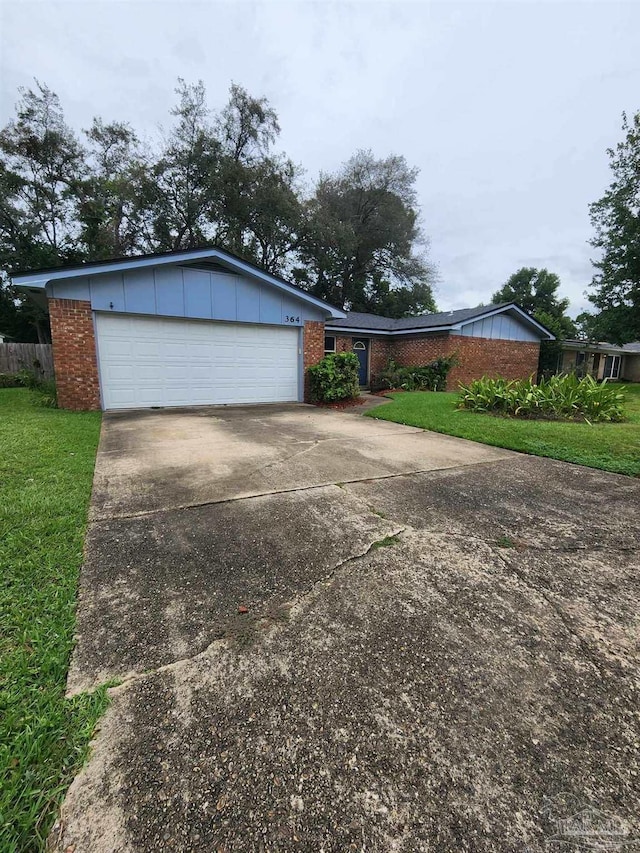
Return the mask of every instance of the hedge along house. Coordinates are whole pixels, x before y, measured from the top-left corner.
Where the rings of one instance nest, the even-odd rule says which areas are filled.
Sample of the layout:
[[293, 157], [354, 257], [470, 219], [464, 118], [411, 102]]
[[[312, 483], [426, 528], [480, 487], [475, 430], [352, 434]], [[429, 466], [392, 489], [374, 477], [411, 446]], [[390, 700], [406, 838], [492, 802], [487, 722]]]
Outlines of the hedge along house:
[[324, 321], [344, 319], [345, 313], [253, 265], [216, 248], [147, 255], [16, 274], [12, 283], [48, 309], [51, 325], [55, 373], [60, 407], [77, 410], [115, 409], [216, 404], [300, 401], [304, 398], [305, 368], [324, 357]]
[[541, 340], [555, 340], [550, 332], [514, 303], [495, 305], [396, 319], [361, 313], [349, 312], [344, 319], [328, 319], [325, 328], [325, 352], [355, 351], [360, 361], [360, 384], [365, 387], [374, 375], [382, 370], [390, 358], [403, 366], [424, 365], [441, 356], [457, 353], [459, 364], [449, 372], [448, 387], [455, 388], [458, 382], [467, 382], [485, 375], [502, 376], [508, 379], [526, 378], [537, 373]]

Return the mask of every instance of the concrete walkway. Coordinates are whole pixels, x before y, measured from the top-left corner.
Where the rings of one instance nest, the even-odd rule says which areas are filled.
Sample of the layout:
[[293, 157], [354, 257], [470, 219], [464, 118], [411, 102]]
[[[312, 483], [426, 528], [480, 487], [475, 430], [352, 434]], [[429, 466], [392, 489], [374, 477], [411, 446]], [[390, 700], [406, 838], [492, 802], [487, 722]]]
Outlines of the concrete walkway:
[[640, 593], [637, 520], [640, 482], [344, 413], [292, 405], [129, 413], [104, 416], [78, 613], [78, 641], [68, 682], [71, 694], [119, 677], [89, 762], [70, 790], [51, 846], [79, 851], [459, 851], [546, 850], [557, 820], [589, 804], [633, 823], [638, 812], [637, 664]]

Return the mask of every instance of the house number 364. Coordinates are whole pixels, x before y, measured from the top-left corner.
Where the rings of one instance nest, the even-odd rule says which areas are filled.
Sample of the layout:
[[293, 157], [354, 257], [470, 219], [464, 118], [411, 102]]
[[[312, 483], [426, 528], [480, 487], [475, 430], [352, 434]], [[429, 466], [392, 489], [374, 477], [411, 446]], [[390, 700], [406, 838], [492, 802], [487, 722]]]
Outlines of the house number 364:
[[287, 315], [285, 319], [285, 322], [290, 323], [296, 323], [300, 322], [300, 317], [298, 316], [291, 316]]

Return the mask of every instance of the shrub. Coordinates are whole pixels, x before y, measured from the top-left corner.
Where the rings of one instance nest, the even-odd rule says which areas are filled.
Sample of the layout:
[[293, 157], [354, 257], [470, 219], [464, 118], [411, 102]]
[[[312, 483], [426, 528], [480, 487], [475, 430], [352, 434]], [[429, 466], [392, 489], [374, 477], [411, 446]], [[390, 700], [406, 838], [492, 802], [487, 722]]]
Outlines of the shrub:
[[580, 379], [572, 374], [542, 378], [537, 385], [531, 379], [508, 381], [502, 378], [493, 379], [486, 377], [461, 386], [459, 408], [479, 412], [495, 413], [524, 418], [583, 420], [589, 422], [603, 421], [616, 422], [624, 420], [624, 396], [618, 388], [612, 387], [605, 382], [599, 383], [590, 376]]
[[41, 380], [35, 371], [24, 368], [15, 373], [7, 374], [0, 374], [0, 387], [18, 387], [35, 388]]
[[22, 384], [17, 374], [10, 374], [0, 373], [0, 388], [20, 387]]
[[401, 388], [405, 377], [404, 373], [406, 369], [397, 364], [396, 362], [390, 359], [384, 369], [379, 373], [372, 376], [370, 382], [370, 388], [373, 392]]
[[444, 391], [446, 388], [448, 372], [459, 363], [456, 353], [449, 356], [441, 356], [424, 366], [410, 367], [402, 367], [392, 360], [389, 361], [385, 369], [371, 380], [371, 390], [376, 391], [401, 388], [408, 391], [426, 390], [431, 391]]
[[308, 368], [310, 384], [311, 399], [316, 402], [334, 402], [340, 400], [351, 399], [359, 396], [359, 380], [358, 376], [359, 364], [358, 357], [352, 352], [341, 352], [327, 355], [318, 363]]
[[57, 408], [57, 390], [54, 380], [48, 379], [46, 380], [39, 380], [31, 389], [36, 403], [41, 406], [51, 408]]

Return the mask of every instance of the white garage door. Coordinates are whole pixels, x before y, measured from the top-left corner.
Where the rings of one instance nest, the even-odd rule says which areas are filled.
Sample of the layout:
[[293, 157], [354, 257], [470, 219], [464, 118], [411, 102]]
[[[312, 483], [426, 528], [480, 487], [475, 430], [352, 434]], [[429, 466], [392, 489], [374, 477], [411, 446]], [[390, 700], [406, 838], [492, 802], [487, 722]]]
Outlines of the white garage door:
[[296, 401], [298, 397], [298, 328], [147, 317], [97, 313], [98, 356], [104, 409], [215, 404]]

